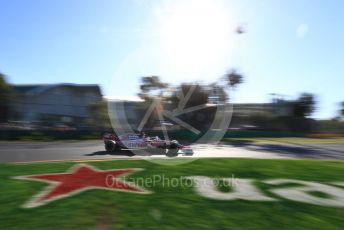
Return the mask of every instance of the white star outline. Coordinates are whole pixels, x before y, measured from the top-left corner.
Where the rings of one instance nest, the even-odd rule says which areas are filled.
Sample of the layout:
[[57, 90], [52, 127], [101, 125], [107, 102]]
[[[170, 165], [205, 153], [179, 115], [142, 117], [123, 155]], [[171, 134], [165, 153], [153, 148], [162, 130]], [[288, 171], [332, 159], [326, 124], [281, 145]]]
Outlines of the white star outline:
[[108, 187], [110, 188], [95, 186], [88, 186], [84, 188], [78, 189], [72, 192], [68, 192], [68, 194], [58, 195], [53, 198], [48, 199], [43, 201], [39, 201], [40, 198], [44, 196], [50, 192], [63, 182], [55, 182], [50, 180], [34, 178], [30, 178], [28, 177], [35, 176], [54, 175], [58, 175], [72, 173], [76, 172], [80, 167], [86, 167], [94, 171], [99, 172], [107, 172], [117, 170], [132, 170], [122, 175], [128, 176], [139, 171], [145, 170], [141, 168], [126, 168], [120, 169], [100, 170], [93, 166], [86, 164], [75, 164], [65, 172], [61, 173], [56, 173], [38, 174], [12, 177], [12, 179], [15, 179], [31, 181], [36, 181], [49, 183], [50, 185], [45, 188], [22, 205], [22, 208], [32, 208], [39, 207], [54, 201], [72, 196], [88, 190], [99, 189], [106, 190], [123, 192], [128, 193], [145, 194], [149, 194], [154, 193], [138, 186], [133, 183], [122, 180], [123, 176], [115, 176], [116, 180], [124, 184], [133, 187], [140, 191], [133, 191]]

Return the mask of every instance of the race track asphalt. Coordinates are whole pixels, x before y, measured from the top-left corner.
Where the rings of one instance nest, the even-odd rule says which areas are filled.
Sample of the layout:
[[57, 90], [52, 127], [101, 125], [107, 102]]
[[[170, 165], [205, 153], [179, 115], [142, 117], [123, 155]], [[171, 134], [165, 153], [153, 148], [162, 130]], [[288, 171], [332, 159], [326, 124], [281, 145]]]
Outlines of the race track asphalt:
[[[77, 160], [84, 161], [98, 159], [129, 159], [166, 158], [164, 155], [134, 156], [130, 151], [126, 150], [109, 153], [104, 150], [103, 141], [93, 140], [87, 141], [63, 141], [41, 142], [0, 142], [0, 162], [25, 162], [48, 161]], [[191, 146], [194, 151], [193, 156], [184, 156], [180, 153], [178, 157], [194, 158], [215, 157], [231, 157], [254, 158], [262, 158], [267, 159], [272, 158], [300, 158], [327, 159], [344, 160], [344, 145], [317, 145], [319, 144], [306, 145], [283, 143], [257, 143], [237, 142], [233, 143], [229, 142], [226, 142], [215, 145], [211, 144], [199, 144]]]

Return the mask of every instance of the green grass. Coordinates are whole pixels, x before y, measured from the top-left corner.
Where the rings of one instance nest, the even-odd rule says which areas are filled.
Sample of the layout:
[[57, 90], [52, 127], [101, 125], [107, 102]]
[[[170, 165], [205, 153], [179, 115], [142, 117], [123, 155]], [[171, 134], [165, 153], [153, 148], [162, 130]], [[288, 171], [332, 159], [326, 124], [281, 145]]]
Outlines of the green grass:
[[301, 144], [327, 144], [344, 145], [344, 138], [330, 139], [307, 138], [224, 138], [223, 141], [230, 142], [246, 142], [265, 143], [277, 143], [275, 142], [282, 143]]
[[[24, 209], [19, 207], [35, 194], [46, 187], [47, 183], [10, 179], [15, 176], [35, 174], [64, 172], [77, 163], [69, 162], [60, 163], [12, 164], [0, 164], [0, 229], [147, 229], [291, 229], [344, 229], [344, 208], [318, 206], [299, 202], [295, 202], [279, 198], [280, 202], [225, 201], [213, 200], [201, 197], [189, 187], [178, 187], [174, 188], [165, 186], [161, 183], [157, 183], [154, 187], [146, 188], [154, 192], [149, 195], [131, 194], [113, 191], [97, 190], [86, 191], [74, 196], [52, 202], [46, 205], [31, 209]], [[132, 175], [133, 178], [143, 177], [147, 178], [156, 175], [163, 175], [167, 178], [200, 175], [213, 177], [253, 178], [258, 179], [257, 186], [265, 195], [274, 196], [269, 191], [269, 185], [259, 182], [259, 180], [275, 178], [288, 178], [319, 182], [344, 181], [344, 162], [336, 161], [284, 160], [228, 159], [203, 159], [187, 164], [175, 166], [165, 166], [145, 161], [121, 160], [117, 161], [89, 162], [101, 170], [132, 167], [146, 169]], [[221, 184], [219, 190], [226, 192], [230, 189]]]

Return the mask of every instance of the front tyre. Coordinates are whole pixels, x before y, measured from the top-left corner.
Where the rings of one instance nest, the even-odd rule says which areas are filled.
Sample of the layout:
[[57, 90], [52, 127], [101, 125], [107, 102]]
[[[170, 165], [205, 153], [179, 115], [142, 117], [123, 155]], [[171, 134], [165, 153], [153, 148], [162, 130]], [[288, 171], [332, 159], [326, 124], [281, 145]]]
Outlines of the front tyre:
[[174, 157], [178, 156], [178, 151], [180, 150], [176, 147], [178, 146], [171, 145], [169, 149], [167, 151], [166, 156], [169, 157]]

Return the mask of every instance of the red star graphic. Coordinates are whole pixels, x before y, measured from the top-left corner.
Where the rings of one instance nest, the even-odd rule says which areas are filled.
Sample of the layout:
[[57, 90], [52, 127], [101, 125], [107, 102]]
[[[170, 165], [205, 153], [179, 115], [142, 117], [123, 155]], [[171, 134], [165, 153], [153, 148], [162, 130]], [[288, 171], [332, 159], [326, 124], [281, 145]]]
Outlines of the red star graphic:
[[119, 177], [141, 170], [132, 168], [126, 169], [100, 170], [85, 164], [80, 164], [73, 167], [67, 173], [46, 174], [32, 175], [16, 177], [14, 179], [19, 179], [37, 181], [41, 181], [53, 184], [37, 195], [31, 200], [23, 206], [29, 208], [40, 206], [57, 199], [64, 198], [81, 192], [86, 190], [95, 189], [103, 189], [145, 194], [150, 193], [150, 192], [132, 184], [124, 181]]

